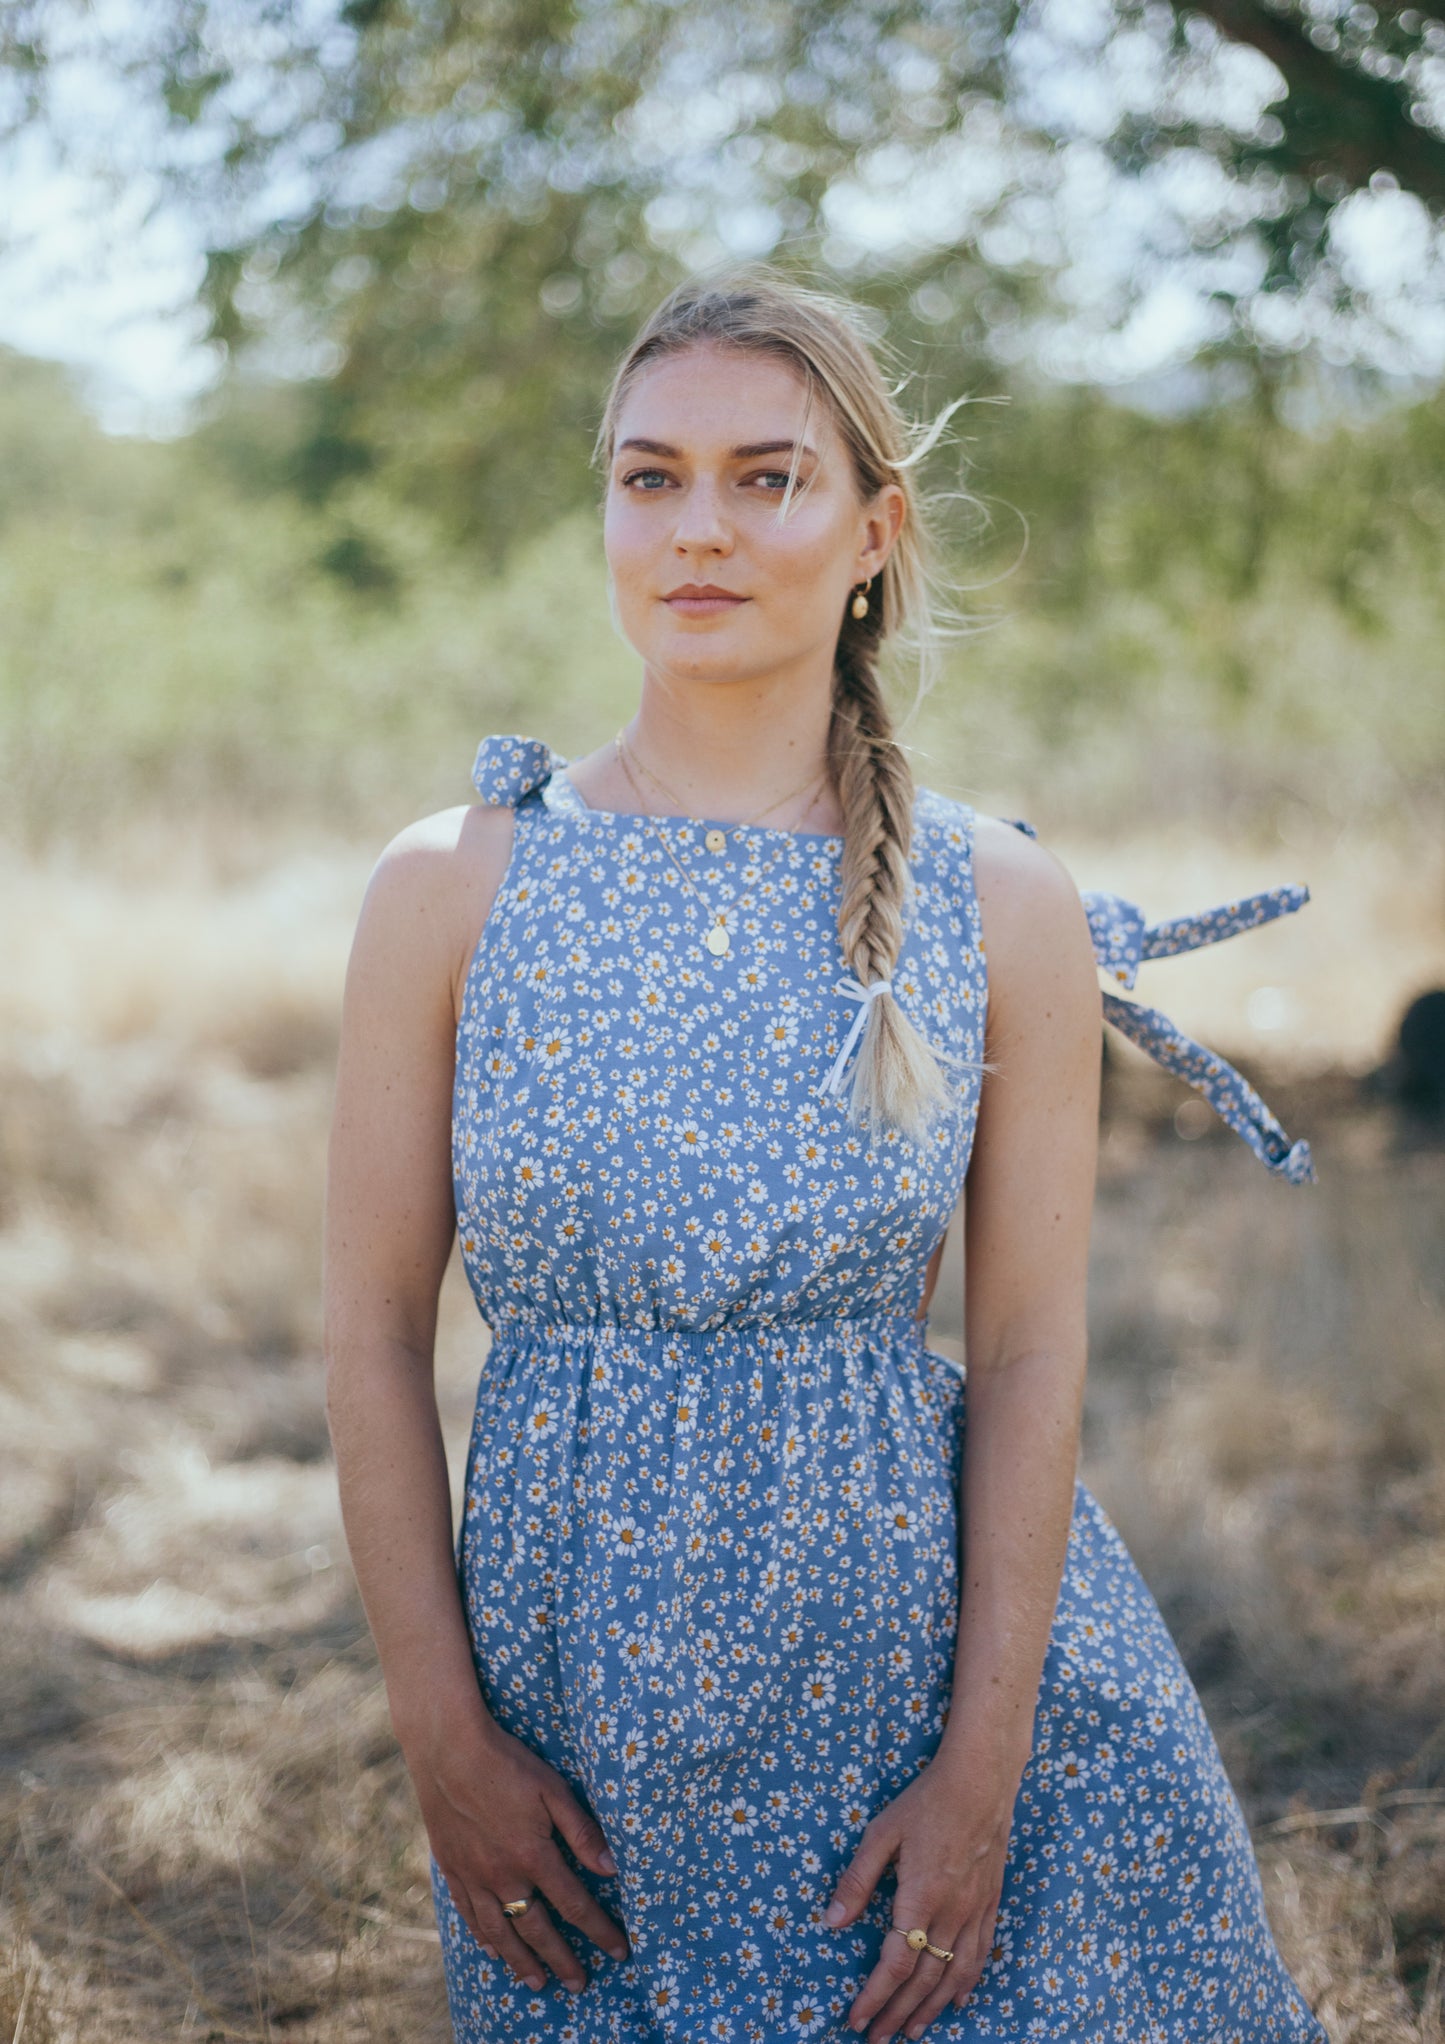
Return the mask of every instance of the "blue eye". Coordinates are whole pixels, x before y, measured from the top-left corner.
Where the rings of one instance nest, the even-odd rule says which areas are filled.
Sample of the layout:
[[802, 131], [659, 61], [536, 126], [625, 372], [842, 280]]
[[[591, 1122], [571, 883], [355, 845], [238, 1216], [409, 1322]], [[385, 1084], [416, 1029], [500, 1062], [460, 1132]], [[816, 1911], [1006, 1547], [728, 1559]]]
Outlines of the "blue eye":
[[[665, 483], [668, 479], [665, 472], [655, 469], [645, 469], [632, 472], [623, 478], [624, 487], [646, 478], [655, 478]], [[643, 490], [642, 494], [652, 494], [657, 492], [650, 490]]]

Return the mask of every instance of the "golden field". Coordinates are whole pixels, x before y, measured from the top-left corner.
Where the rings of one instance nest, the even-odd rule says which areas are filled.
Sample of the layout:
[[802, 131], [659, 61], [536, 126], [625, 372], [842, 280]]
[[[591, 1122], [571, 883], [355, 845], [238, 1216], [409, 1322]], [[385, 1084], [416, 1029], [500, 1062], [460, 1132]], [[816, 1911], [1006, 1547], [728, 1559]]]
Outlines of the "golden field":
[[[162, 2038], [444, 2044], [449, 2035], [419, 1827], [345, 1556], [324, 1419], [319, 1290], [323, 1166], [341, 977], [361, 890], [384, 832], [358, 842], [316, 830], [195, 828], [153, 817], [150, 832], [5, 856], [0, 879], [0, 1257], [0, 1709], [5, 1729], [0, 2041], [158, 2044]], [[1287, 842], [1210, 838], [1197, 824], [1057, 842], [1082, 885], [1113, 885], [1159, 917], [1295, 878], [1314, 891], [1305, 912], [1196, 956], [1145, 967], [1138, 993], [1249, 1067], [1290, 1131], [1313, 1143], [1320, 1184], [1286, 1187], [1126, 1046], [1110, 1061], [1095, 1238], [1092, 1362], [1082, 1472], [1123, 1532], [1177, 1633], [1254, 1829], [1271, 1916], [1287, 1959], [1335, 2039], [1441, 2041], [1445, 1920], [1445, 1153], [1364, 1086], [1408, 994], [1445, 980], [1445, 870], [1432, 836], [1295, 831]], [[436, 1369], [455, 1475], [486, 1341], [455, 1261], [447, 1280]], [[932, 1329], [937, 1346], [958, 1353], [957, 1290], [946, 1277]]]

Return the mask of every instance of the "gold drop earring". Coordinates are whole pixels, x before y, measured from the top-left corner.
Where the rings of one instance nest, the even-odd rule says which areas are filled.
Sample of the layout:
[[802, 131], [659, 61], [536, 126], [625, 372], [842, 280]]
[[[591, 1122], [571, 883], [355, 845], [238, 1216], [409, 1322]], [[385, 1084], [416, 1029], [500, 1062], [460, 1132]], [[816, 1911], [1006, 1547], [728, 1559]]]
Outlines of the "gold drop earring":
[[850, 607], [853, 618], [860, 621], [867, 616], [869, 607], [868, 592], [871, 588], [874, 577], [870, 577], [867, 582], [859, 586], [852, 599]]

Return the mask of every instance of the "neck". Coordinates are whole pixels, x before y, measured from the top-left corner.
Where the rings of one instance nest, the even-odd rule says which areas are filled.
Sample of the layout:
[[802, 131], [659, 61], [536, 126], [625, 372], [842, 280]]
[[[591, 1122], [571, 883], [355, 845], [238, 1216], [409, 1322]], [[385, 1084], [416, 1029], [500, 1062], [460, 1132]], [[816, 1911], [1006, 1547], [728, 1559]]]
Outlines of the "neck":
[[[769, 822], [784, 828], [806, 816], [807, 828], [827, 833], [841, 828], [841, 817], [827, 771], [827, 743], [831, 712], [831, 687], [785, 687], [758, 681], [681, 685], [673, 678], [661, 679], [645, 673], [639, 708], [622, 733], [633, 756], [680, 799], [689, 813], [724, 818], [745, 816], [763, 810], [772, 798], [781, 804]], [[648, 804], [663, 813], [672, 806], [661, 792], [643, 778]], [[609, 806], [631, 807], [630, 799]]]

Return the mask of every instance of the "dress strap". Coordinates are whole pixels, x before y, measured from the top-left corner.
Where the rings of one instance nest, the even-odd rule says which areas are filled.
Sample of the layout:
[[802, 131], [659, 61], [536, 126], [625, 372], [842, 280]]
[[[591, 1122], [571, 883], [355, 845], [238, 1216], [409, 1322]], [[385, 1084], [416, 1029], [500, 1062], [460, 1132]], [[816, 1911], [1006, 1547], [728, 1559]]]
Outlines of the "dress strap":
[[[1159, 1063], [1203, 1095], [1267, 1168], [1293, 1184], [1316, 1181], [1308, 1142], [1292, 1142], [1256, 1090], [1236, 1068], [1186, 1035], [1159, 1010], [1103, 992], [1103, 1017]], [[1099, 966], [1124, 987], [1133, 988], [1140, 962], [1174, 955], [1213, 944], [1301, 908], [1310, 898], [1308, 888], [1291, 882], [1198, 913], [1150, 924], [1137, 904], [1104, 890], [1083, 890], [1082, 897]], [[1006, 820], [1033, 838], [1037, 830], [1021, 818]]]
[[487, 806], [515, 807], [527, 796], [543, 786], [551, 776], [567, 763], [565, 759], [544, 742], [523, 736], [487, 736], [478, 745], [470, 779]]

